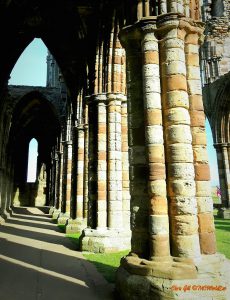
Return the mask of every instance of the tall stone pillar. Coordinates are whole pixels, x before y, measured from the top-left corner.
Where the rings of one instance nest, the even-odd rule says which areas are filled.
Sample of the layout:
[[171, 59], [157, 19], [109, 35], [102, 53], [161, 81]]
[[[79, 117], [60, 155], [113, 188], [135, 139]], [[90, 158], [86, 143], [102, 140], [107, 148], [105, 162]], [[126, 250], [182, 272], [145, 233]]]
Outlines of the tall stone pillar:
[[225, 174], [226, 186], [227, 206], [229, 209], [230, 207], [230, 165], [228, 153], [228, 145], [225, 143], [221, 145], [222, 149], [223, 157], [224, 170]]
[[87, 226], [86, 224], [86, 220], [83, 219], [84, 215], [83, 206], [83, 197], [84, 189], [83, 191], [84, 183], [83, 184], [84, 176], [84, 144], [85, 146], [84, 139], [84, 129], [85, 131], [84, 125], [78, 125], [75, 129], [75, 133], [76, 135], [74, 140], [76, 141], [76, 145], [75, 149], [77, 153], [76, 154], [76, 159], [72, 162], [76, 164], [76, 168], [72, 168], [75, 172], [75, 173], [71, 175], [74, 176], [74, 180], [76, 180], [76, 189], [71, 193], [76, 193], [76, 195], [74, 195], [75, 201], [74, 201], [70, 218], [67, 222], [66, 231], [66, 233], [71, 233], [80, 232]]
[[225, 169], [223, 153], [222, 144], [218, 143], [219, 144], [214, 144], [215, 150], [216, 148], [217, 160], [218, 168], [219, 180], [221, 192], [221, 198], [222, 206], [225, 208], [229, 207], [228, 206], [228, 198], [226, 181], [225, 174]]
[[[149, 232], [150, 253], [143, 247], [149, 247], [145, 242], [139, 247], [135, 247], [138, 237], [136, 233], [137, 227], [132, 226], [132, 250], [130, 254], [121, 260], [121, 265], [117, 272], [116, 288], [121, 299], [195, 299], [230, 299], [230, 285], [227, 279], [230, 274], [230, 265], [223, 255], [215, 254], [215, 244], [213, 240], [213, 225], [210, 219], [210, 210], [205, 210], [205, 195], [200, 192], [208, 180], [207, 173], [203, 174], [198, 166], [207, 162], [195, 156], [200, 145], [196, 142], [199, 138], [199, 131], [194, 130], [191, 121], [193, 106], [192, 98], [198, 91], [192, 90], [193, 81], [185, 54], [189, 49], [190, 40], [186, 38], [188, 33], [196, 32], [201, 25], [176, 13], [171, 13], [157, 17], [157, 29], [155, 25], [155, 18], [144, 18], [134, 25], [123, 28], [120, 34], [122, 42], [126, 47], [127, 51], [129, 118], [129, 140], [131, 169], [133, 165], [133, 154], [136, 129], [141, 123], [140, 119], [145, 114], [144, 130], [145, 128], [144, 145], [147, 154], [146, 160], [142, 161], [142, 167], [148, 170], [142, 173], [142, 177], [148, 178], [149, 188], [149, 198], [146, 197], [145, 191], [139, 189], [139, 196], [144, 202], [149, 204], [149, 217], [143, 229]], [[140, 87], [137, 78], [142, 81], [143, 89], [141, 94], [139, 89], [138, 97], [142, 96], [143, 109], [141, 114], [141, 104], [137, 113], [134, 108], [136, 104], [136, 95], [133, 90]], [[139, 207], [134, 206], [136, 194], [131, 186], [131, 206], [138, 211]], [[137, 183], [140, 177], [139, 173], [131, 171], [131, 182]], [[157, 44], [160, 44], [160, 74], [157, 67]], [[141, 48], [143, 55], [142, 68], [137, 58]], [[154, 147], [163, 147], [164, 151], [153, 151]], [[169, 217], [170, 235], [167, 229], [167, 221]], [[163, 115], [163, 124], [164, 132], [162, 133], [161, 115]], [[167, 193], [163, 183], [165, 179], [167, 183]], [[134, 60], [128, 55], [136, 53]], [[206, 244], [204, 242], [204, 235], [208, 236]], [[162, 155], [165, 151], [165, 166]], [[168, 200], [168, 212], [166, 206], [166, 196]], [[207, 215], [207, 229], [204, 220]], [[198, 211], [197, 200], [201, 203]], [[142, 214], [142, 218], [146, 220], [146, 215]], [[158, 43], [154, 31], [159, 39]], [[164, 170], [167, 170], [165, 178]]]
[[[89, 161], [88, 157], [89, 153], [88, 149], [89, 145], [89, 135], [88, 124], [88, 120], [87, 120], [85, 125], [84, 126], [84, 138], [85, 142], [84, 151], [84, 167], [83, 190], [83, 218], [87, 220], [88, 220], [88, 175], [89, 177], [88, 171], [88, 167]], [[87, 116], [88, 114], [88, 107], [87, 109]]]
[[148, 220], [149, 207], [148, 198], [148, 182], [147, 173], [148, 175], [147, 156], [145, 146], [145, 127], [143, 97], [142, 72], [142, 61], [141, 46], [134, 33], [136, 29], [128, 27], [126, 32], [122, 32], [121, 39], [123, 45], [126, 49], [127, 81], [128, 130], [129, 160], [130, 197], [131, 195], [130, 203], [131, 225], [132, 234], [131, 243], [131, 251], [136, 254], [143, 257], [144, 256], [148, 257], [149, 253], [149, 243]]
[[107, 216], [107, 141], [107, 121], [106, 94], [99, 94], [95, 96], [94, 101], [97, 101], [98, 112], [97, 137], [97, 177], [97, 223], [96, 225], [98, 230], [102, 230], [107, 228], [107, 221], [108, 223]]
[[[198, 215], [199, 231], [200, 249], [202, 254], [213, 254], [216, 252], [215, 233], [213, 211], [210, 182], [210, 171], [209, 167], [206, 143], [205, 122], [205, 117], [202, 98], [202, 92], [200, 71], [199, 58], [199, 44], [203, 29], [198, 26], [192, 29], [192, 30], [185, 27], [185, 55], [189, 101], [189, 110], [191, 122], [192, 143], [193, 151], [193, 159], [195, 170], [196, 196]], [[197, 208], [193, 200], [186, 204], [192, 208]]]
[[123, 228], [123, 217], [122, 194], [122, 163], [121, 140], [121, 104], [122, 96], [114, 94], [107, 94], [108, 108], [108, 170], [108, 228], [115, 229], [119, 228]]
[[121, 105], [121, 140], [122, 162], [122, 198], [123, 220], [123, 228], [127, 230], [130, 230], [130, 193], [129, 172], [129, 167], [128, 146], [128, 127], [127, 106], [127, 97], [123, 96], [123, 99]]
[[66, 225], [66, 223], [70, 216], [70, 209], [71, 189], [71, 185], [72, 165], [72, 141], [66, 141], [64, 142], [63, 143], [63, 160], [62, 189], [62, 195], [61, 212], [57, 220], [58, 224], [61, 224]]
[[55, 204], [54, 208], [52, 212], [52, 218], [53, 220], [57, 220], [61, 211], [61, 206], [62, 188], [62, 171], [63, 159], [63, 155], [62, 151], [58, 151], [56, 152], [57, 158], [56, 177], [56, 191], [55, 200]]
[[[95, 124], [95, 128], [97, 128], [97, 145], [93, 145], [97, 147], [97, 187], [96, 224], [95, 228], [88, 228], [83, 231], [82, 250], [96, 252], [116, 251], [130, 248], [130, 230], [126, 228], [123, 228], [123, 212], [122, 189], [122, 163], [121, 140], [121, 101], [124, 96], [119, 94], [110, 94], [102, 94], [94, 95], [91, 101], [97, 104], [97, 124]], [[90, 177], [90, 169], [89, 171], [89, 179]], [[91, 148], [92, 144], [88, 147]]]
[[147, 156], [149, 168], [148, 188], [149, 190], [149, 224], [150, 246], [150, 256], [153, 260], [157, 257], [161, 256], [166, 257], [170, 256], [169, 241], [169, 232], [168, 205], [166, 195], [166, 174], [165, 167], [164, 146], [162, 118], [161, 95], [159, 69], [159, 62], [158, 41], [155, 36], [156, 26], [155, 19], [151, 22], [141, 22], [141, 28], [142, 34], [141, 41], [143, 61], [142, 60], [143, 92], [143, 96], [145, 119], [145, 132]]
[[[189, 102], [186, 73], [185, 52], [185, 30], [176, 15], [172, 14], [170, 19], [165, 18], [159, 19], [159, 26], [161, 42], [160, 46], [162, 58], [161, 65], [162, 87], [162, 98], [164, 113], [165, 135], [166, 140], [168, 189], [171, 235], [171, 240], [172, 254], [175, 256], [184, 256], [198, 259], [200, 256], [200, 250], [198, 230], [197, 210], [196, 199], [195, 177], [193, 161], [193, 156], [192, 139], [190, 127]], [[167, 30], [163, 29], [167, 25]]]

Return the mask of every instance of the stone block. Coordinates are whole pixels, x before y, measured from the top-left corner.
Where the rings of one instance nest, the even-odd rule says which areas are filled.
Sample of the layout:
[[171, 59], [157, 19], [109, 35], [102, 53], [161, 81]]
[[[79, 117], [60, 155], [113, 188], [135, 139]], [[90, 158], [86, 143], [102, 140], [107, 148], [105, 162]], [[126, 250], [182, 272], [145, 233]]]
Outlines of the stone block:
[[199, 230], [199, 232], [203, 233], [206, 232], [211, 233], [209, 232], [214, 232], [215, 230], [214, 222], [214, 218], [212, 213], [204, 213], [202, 214], [198, 214]]
[[181, 91], [182, 90], [178, 91], [173, 91], [167, 92], [167, 93], [163, 95], [164, 104], [164, 108], [167, 109], [179, 107], [183, 107], [187, 109], [189, 108], [189, 100], [188, 95], [186, 91]]
[[158, 51], [151, 51], [147, 50], [149, 51], [145, 51], [143, 57], [143, 63], [144, 65], [151, 64], [158, 64], [159, 66], [159, 55]]
[[187, 109], [182, 107], [177, 107], [175, 108], [171, 108], [166, 110], [165, 112], [164, 119], [166, 123], [170, 125], [183, 124], [190, 125], [190, 117], [189, 113]]
[[193, 163], [193, 152], [192, 148], [190, 144], [176, 143], [178, 144], [173, 144], [168, 146], [167, 151], [167, 155], [170, 161], [177, 162]]
[[174, 179], [176, 180], [169, 180], [168, 187], [168, 192], [169, 196], [174, 196], [191, 197], [195, 196], [196, 190], [195, 186], [195, 182], [192, 180], [181, 180], [183, 179], [178, 180]]
[[[170, 75], [165, 78], [165, 84], [167, 84], [167, 88], [166, 88], [165, 92], [178, 90], [187, 91], [187, 81], [185, 76], [183, 75]], [[164, 90], [164, 85], [163, 87], [163, 92]]]
[[197, 216], [195, 215], [178, 215], [176, 216], [171, 216], [171, 231], [173, 235], [196, 235], [198, 231], [198, 225]]
[[197, 209], [197, 204], [196, 197], [180, 197], [176, 196], [178, 197], [170, 197], [170, 215], [174, 216], [177, 215], [197, 215], [198, 210]]
[[168, 169], [168, 174], [170, 178], [179, 179], [194, 179], [195, 175], [194, 171], [194, 167], [193, 164], [188, 162], [189, 163], [173, 163], [169, 164]]
[[147, 147], [149, 162], [152, 163], [163, 163], [165, 162], [164, 151], [164, 145], [160, 144], [160, 145], [155, 144], [157, 145], [151, 145]]
[[186, 125], [170, 125], [166, 130], [166, 136], [169, 143], [182, 143], [191, 144], [192, 140], [191, 132], [190, 130], [190, 126]]
[[208, 164], [196, 164], [194, 165], [195, 169], [195, 179], [199, 181], [206, 181], [210, 180], [210, 168]]
[[171, 244], [173, 256], [186, 257], [194, 258], [199, 259], [200, 257], [200, 245], [198, 232], [197, 234], [191, 235], [172, 235], [172, 244]]
[[202, 232], [199, 234], [200, 238], [200, 243], [201, 253], [204, 254], [208, 255], [215, 254], [217, 249], [216, 248], [216, 240], [215, 233], [213, 232]]
[[166, 215], [150, 215], [149, 218], [149, 231], [151, 235], [159, 235], [157, 234], [163, 235], [167, 235], [169, 232], [169, 223], [168, 216]]
[[168, 205], [166, 197], [155, 196], [150, 199], [150, 211], [149, 211], [151, 215], [167, 215], [168, 213]]

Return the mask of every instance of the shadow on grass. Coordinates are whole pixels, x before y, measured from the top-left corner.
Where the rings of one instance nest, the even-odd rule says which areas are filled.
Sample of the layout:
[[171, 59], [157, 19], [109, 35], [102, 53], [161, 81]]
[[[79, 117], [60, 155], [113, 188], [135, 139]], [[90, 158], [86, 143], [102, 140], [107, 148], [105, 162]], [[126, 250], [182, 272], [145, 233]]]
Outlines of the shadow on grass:
[[218, 224], [219, 225], [215, 225], [215, 228], [220, 230], [224, 230], [225, 231], [230, 232], [230, 225], [229, 227], [227, 226], [222, 226]]

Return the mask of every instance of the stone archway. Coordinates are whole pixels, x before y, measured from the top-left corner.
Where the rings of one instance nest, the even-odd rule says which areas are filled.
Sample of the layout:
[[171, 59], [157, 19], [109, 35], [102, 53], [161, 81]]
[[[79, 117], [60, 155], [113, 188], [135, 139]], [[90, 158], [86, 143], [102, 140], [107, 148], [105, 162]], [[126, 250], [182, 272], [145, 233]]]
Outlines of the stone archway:
[[[3, 33], [3, 56], [0, 61], [2, 65], [0, 79], [3, 86], [18, 56], [33, 37], [41, 37], [59, 64], [68, 89], [68, 103], [57, 149], [53, 149], [54, 157], [60, 155], [62, 170], [62, 196], [52, 207], [60, 223], [66, 224], [66, 230], [82, 231], [82, 248], [98, 251], [118, 251], [131, 243], [131, 253], [122, 260], [117, 275], [117, 289], [122, 299], [151, 299], [155, 297], [166, 299], [193, 298], [201, 299], [194, 290], [182, 295], [185, 279], [192, 286], [210, 287], [208, 297], [214, 299], [220, 297], [227, 299], [229, 294], [229, 285], [226, 281], [228, 270], [224, 269], [225, 259], [216, 252], [212, 202], [209, 182], [210, 178], [206, 147], [202, 93], [199, 63], [199, 51], [203, 30], [201, 19], [201, 6], [199, 1], [121, 1], [91, 1], [85, 2], [59, 1], [55, 7], [50, 1], [3, 1], [0, 13], [1, 25], [12, 22], [14, 26], [7, 33]], [[6, 172], [8, 154], [3, 146], [1, 153], [6, 160], [5, 171]], [[61, 179], [53, 171], [52, 184]], [[174, 290], [174, 284], [179, 284], [182, 289]], [[217, 283], [222, 292], [214, 290]]]
[[216, 148], [218, 164], [219, 176], [220, 183], [222, 204], [225, 208], [229, 208], [230, 204], [230, 162], [229, 158], [230, 144], [230, 103], [230, 95], [229, 91], [230, 87], [230, 78], [228, 73], [209, 85], [204, 88], [204, 104], [206, 111], [206, 113], [211, 125], [214, 139], [214, 147]]
[[[13, 188], [12, 203], [14, 205], [23, 205], [32, 206], [40, 204], [49, 204], [49, 190], [48, 181], [50, 165], [52, 163], [51, 158], [52, 147], [57, 143], [57, 139], [60, 131], [60, 112], [63, 108], [58, 105], [58, 96], [53, 93], [51, 100], [49, 93], [45, 88], [35, 89], [28, 87], [18, 87], [10, 87], [8, 101], [10, 101], [12, 106], [12, 115], [10, 133], [9, 131], [8, 153], [11, 157], [11, 162], [14, 186]], [[28, 149], [29, 143], [32, 138], [36, 138], [39, 144], [38, 151], [37, 174], [36, 179], [34, 184], [27, 183], [27, 175]], [[43, 182], [45, 178], [40, 178], [40, 173], [43, 172], [46, 165], [46, 182]], [[43, 189], [42, 185], [46, 186], [47, 194], [43, 194]], [[50, 102], [55, 99], [55, 103]], [[47, 93], [48, 99], [46, 97]]]

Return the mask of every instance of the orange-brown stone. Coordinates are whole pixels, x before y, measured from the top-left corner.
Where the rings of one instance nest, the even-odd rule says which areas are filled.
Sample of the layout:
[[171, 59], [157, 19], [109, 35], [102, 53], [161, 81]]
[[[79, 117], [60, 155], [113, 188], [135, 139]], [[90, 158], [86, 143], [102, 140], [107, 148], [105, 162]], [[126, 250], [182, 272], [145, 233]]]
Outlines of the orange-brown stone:
[[150, 199], [150, 209], [149, 211], [151, 215], [167, 215], [168, 211], [168, 206], [167, 199], [163, 197], [155, 196]]
[[165, 85], [167, 88], [165, 92], [177, 90], [182, 90], [187, 91], [187, 84], [186, 77], [182, 75], [172, 75], [164, 78], [165, 82], [165, 84], [163, 84], [163, 90]]
[[201, 181], [206, 181], [210, 180], [210, 169], [208, 164], [197, 164], [193, 167], [195, 167], [195, 179]]
[[199, 60], [199, 56], [197, 54], [193, 53], [188, 53], [186, 56], [187, 61], [187, 65], [192, 66], [199, 66], [200, 62]]
[[216, 242], [215, 233], [213, 232], [204, 232], [199, 234], [200, 238], [200, 243], [201, 253], [204, 254], [208, 255], [211, 254], [215, 254], [216, 252]]
[[162, 125], [162, 115], [161, 110], [157, 109], [152, 109], [154, 110], [149, 110], [148, 109], [146, 118], [147, 122], [147, 125]]
[[154, 163], [150, 163], [149, 166], [149, 176], [150, 180], [166, 179], [164, 178], [166, 178], [165, 169], [165, 165], [163, 164]]
[[207, 214], [198, 214], [199, 230], [200, 233], [209, 232], [213, 232], [215, 231], [214, 222], [213, 214], [209, 213], [205, 213]]
[[204, 127], [205, 125], [205, 116], [203, 111], [202, 111], [192, 110], [194, 111], [190, 111], [191, 122], [191, 126], [194, 127]]
[[159, 64], [159, 55], [157, 51], [146, 51], [144, 54], [143, 59], [143, 61], [144, 59], [143, 64]]

